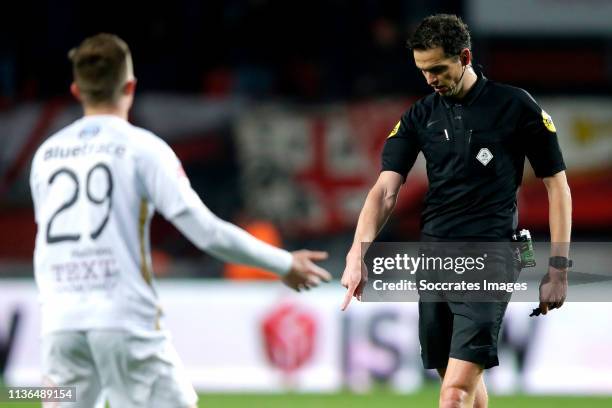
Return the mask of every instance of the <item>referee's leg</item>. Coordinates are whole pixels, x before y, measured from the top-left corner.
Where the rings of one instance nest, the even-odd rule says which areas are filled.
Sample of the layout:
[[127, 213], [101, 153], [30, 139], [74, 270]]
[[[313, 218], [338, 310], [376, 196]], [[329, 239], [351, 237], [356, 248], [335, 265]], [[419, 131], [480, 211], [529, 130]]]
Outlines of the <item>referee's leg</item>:
[[474, 363], [453, 358], [449, 358], [448, 366], [445, 369], [439, 370], [442, 380], [439, 404], [439, 408], [486, 408], [488, 403], [488, 397], [485, 385], [482, 377], [483, 371], [483, 367]]

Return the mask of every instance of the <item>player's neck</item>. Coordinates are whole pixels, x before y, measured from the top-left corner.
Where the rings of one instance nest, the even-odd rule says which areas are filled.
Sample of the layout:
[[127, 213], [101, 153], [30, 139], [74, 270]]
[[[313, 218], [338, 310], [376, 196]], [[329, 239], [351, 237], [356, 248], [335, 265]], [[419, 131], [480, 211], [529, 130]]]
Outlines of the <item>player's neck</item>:
[[471, 88], [474, 86], [477, 81], [478, 77], [474, 70], [470, 67], [468, 67], [465, 73], [465, 77], [463, 79], [463, 83], [462, 88], [460, 92], [457, 96], [458, 99], [460, 99], [467, 95]]
[[107, 115], [111, 115], [116, 116], [127, 121], [128, 119], [128, 109], [125, 109], [119, 106], [101, 105], [99, 106], [83, 106], [84, 116]]

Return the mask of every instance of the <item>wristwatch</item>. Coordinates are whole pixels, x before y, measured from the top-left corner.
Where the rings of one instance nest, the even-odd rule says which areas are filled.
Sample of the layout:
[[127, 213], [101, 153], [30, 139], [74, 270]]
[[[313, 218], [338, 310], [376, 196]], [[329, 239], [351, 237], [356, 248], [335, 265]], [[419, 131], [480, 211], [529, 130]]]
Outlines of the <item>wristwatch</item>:
[[562, 256], [554, 256], [549, 258], [549, 265], [555, 268], [560, 269], [566, 269], [572, 267], [573, 263], [573, 261], [572, 260]]

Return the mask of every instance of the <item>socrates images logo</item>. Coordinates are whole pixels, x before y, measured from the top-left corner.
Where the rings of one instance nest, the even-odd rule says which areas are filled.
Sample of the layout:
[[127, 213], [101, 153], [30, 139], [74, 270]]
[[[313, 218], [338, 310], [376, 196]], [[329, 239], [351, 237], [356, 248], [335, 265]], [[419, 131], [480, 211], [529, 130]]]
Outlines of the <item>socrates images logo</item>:
[[485, 166], [492, 160], [494, 156], [493, 155], [488, 148], [483, 148], [477, 153], [476, 158], [479, 162]]

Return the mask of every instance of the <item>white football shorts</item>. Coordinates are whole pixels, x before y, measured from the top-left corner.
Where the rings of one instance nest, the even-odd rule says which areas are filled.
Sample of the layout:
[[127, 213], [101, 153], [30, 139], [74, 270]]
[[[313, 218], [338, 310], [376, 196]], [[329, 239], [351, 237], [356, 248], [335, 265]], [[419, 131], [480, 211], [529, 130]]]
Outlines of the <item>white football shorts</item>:
[[56, 332], [43, 336], [42, 342], [44, 385], [76, 387], [76, 402], [48, 403], [44, 407], [91, 408], [101, 406], [105, 395], [112, 408], [184, 408], [197, 404], [197, 395], [185, 373], [184, 367], [171, 343], [167, 333], [161, 331], [143, 335], [138, 335], [121, 330], [95, 330], [83, 331], [66, 331]]

